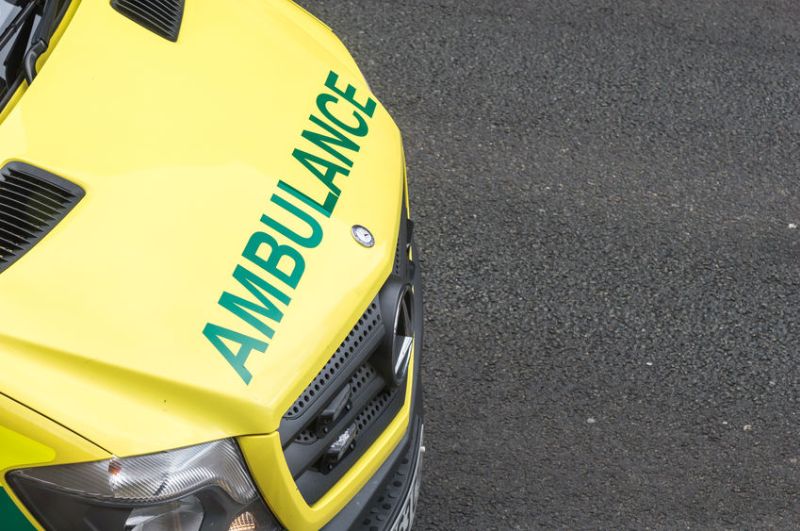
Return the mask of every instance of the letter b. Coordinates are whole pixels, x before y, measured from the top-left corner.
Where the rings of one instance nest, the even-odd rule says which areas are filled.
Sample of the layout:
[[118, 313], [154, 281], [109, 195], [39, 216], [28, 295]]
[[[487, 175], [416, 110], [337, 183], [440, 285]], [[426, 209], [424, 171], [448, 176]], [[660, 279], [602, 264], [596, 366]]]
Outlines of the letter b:
[[[296, 288], [304, 272], [305, 264], [302, 255], [295, 249], [287, 245], [279, 245], [272, 236], [263, 232], [256, 232], [251, 237], [243, 253], [243, 257], [249, 260], [292, 288]], [[267, 245], [270, 250], [266, 257], [259, 256], [259, 251], [263, 245]], [[280, 267], [283, 262], [283, 268]]]

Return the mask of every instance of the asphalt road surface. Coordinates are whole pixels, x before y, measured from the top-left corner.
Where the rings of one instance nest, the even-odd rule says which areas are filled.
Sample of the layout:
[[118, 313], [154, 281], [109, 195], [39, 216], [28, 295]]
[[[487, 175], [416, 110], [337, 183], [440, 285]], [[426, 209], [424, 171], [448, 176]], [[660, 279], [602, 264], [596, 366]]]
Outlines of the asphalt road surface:
[[350, 47], [374, 89], [404, 131], [426, 288], [426, 464], [417, 529], [644, 528], [799, 528], [800, 519], [800, 2], [789, 1], [648, 1], [305, 0], [303, 4], [327, 22]]

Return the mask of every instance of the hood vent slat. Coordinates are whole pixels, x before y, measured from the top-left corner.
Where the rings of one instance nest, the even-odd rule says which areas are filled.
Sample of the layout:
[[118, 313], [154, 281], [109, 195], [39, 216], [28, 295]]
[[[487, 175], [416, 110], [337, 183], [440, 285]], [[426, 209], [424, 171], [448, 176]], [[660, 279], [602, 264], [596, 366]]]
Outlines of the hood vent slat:
[[14, 162], [8, 164], [0, 170], [0, 273], [7, 268], [40, 241], [52, 228], [56, 226], [81, 199], [84, 195], [83, 189], [61, 178], [24, 163]]
[[160, 36], [173, 42], [177, 41], [181, 26], [184, 9], [184, 0], [112, 0], [111, 4], [113, 8], [130, 19]]

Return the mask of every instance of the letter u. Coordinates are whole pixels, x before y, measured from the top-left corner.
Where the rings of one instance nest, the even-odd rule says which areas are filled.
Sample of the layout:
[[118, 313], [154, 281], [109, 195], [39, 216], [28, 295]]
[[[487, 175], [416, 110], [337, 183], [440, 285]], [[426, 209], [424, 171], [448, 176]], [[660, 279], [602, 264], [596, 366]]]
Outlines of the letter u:
[[273, 194], [271, 201], [304, 222], [311, 230], [310, 235], [304, 236], [286, 226], [274, 219], [266, 215], [262, 215], [261, 222], [289, 239], [298, 245], [309, 249], [317, 246], [322, 242], [323, 231], [321, 226], [316, 219], [306, 212], [279, 196]]

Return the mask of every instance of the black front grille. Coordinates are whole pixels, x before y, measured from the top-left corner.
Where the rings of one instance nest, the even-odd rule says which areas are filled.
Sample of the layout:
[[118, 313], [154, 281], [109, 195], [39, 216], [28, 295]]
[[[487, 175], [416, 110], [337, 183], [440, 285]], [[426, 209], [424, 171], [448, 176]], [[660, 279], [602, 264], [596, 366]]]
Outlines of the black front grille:
[[[395, 388], [380, 375], [371, 362], [372, 357], [380, 354], [379, 346], [386, 333], [377, 298], [371, 302], [351, 331], [328, 362], [284, 416], [279, 430], [286, 460], [300, 491], [308, 503], [312, 504], [322, 497], [371, 445], [400, 410], [405, 395], [403, 386]], [[327, 451], [346, 432], [353, 439], [353, 443], [336, 461], [330, 461]], [[347, 396], [346, 405], [339, 416], [329, 422], [324, 415], [343, 393]]]
[[353, 423], [356, 435], [366, 432], [388, 407], [392, 400], [397, 394], [397, 389], [384, 389], [367, 404], [360, 412]]
[[9, 163], [0, 172], [0, 272], [7, 268], [41, 240], [80, 200], [84, 195], [84, 191], [74, 184], [42, 170], [23, 163]]
[[111, 0], [112, 7], [127, 17], [153, 32], [173, 42], [177, 41], [181, 25], [184, 9], [184, 0]]
[[[350, 386], [352, 394], [356, 396], [360, 395], [366, 387], [378, 377], [377, 373], [373, 367], [366, 361], [355, 372], [348, 382]], [[307, 427], [295, 437], [295, 441], [304, 444], [312, 444], [319, 440], [318, 432], [312, 427]]]
[[392, 368], [394, 337], [394, 315], [382, 315], [396, 310], [402, 286], [413, 278], [414, 269], [408, 253], [412, 230], [403, 207], [392, 273], [380, 292], [367, 307], [327, 363], [284, 415], [279, 428], [285, 459], [299, 490], [307, 503], [314, 504], [344, 475], [385, 430], [401, 409], [405, 399], [406, 384], [396, 376]]
[[299, 417], [320, 395], [333, 380], [339, 371], [347, 366], [347, 361], [377, 329], [381, 329], [382, 325], [381, 316], [378, 310], [377, 302], [373, 301], [334, 354], [312, 382], [284, 416], [287, 420]]

